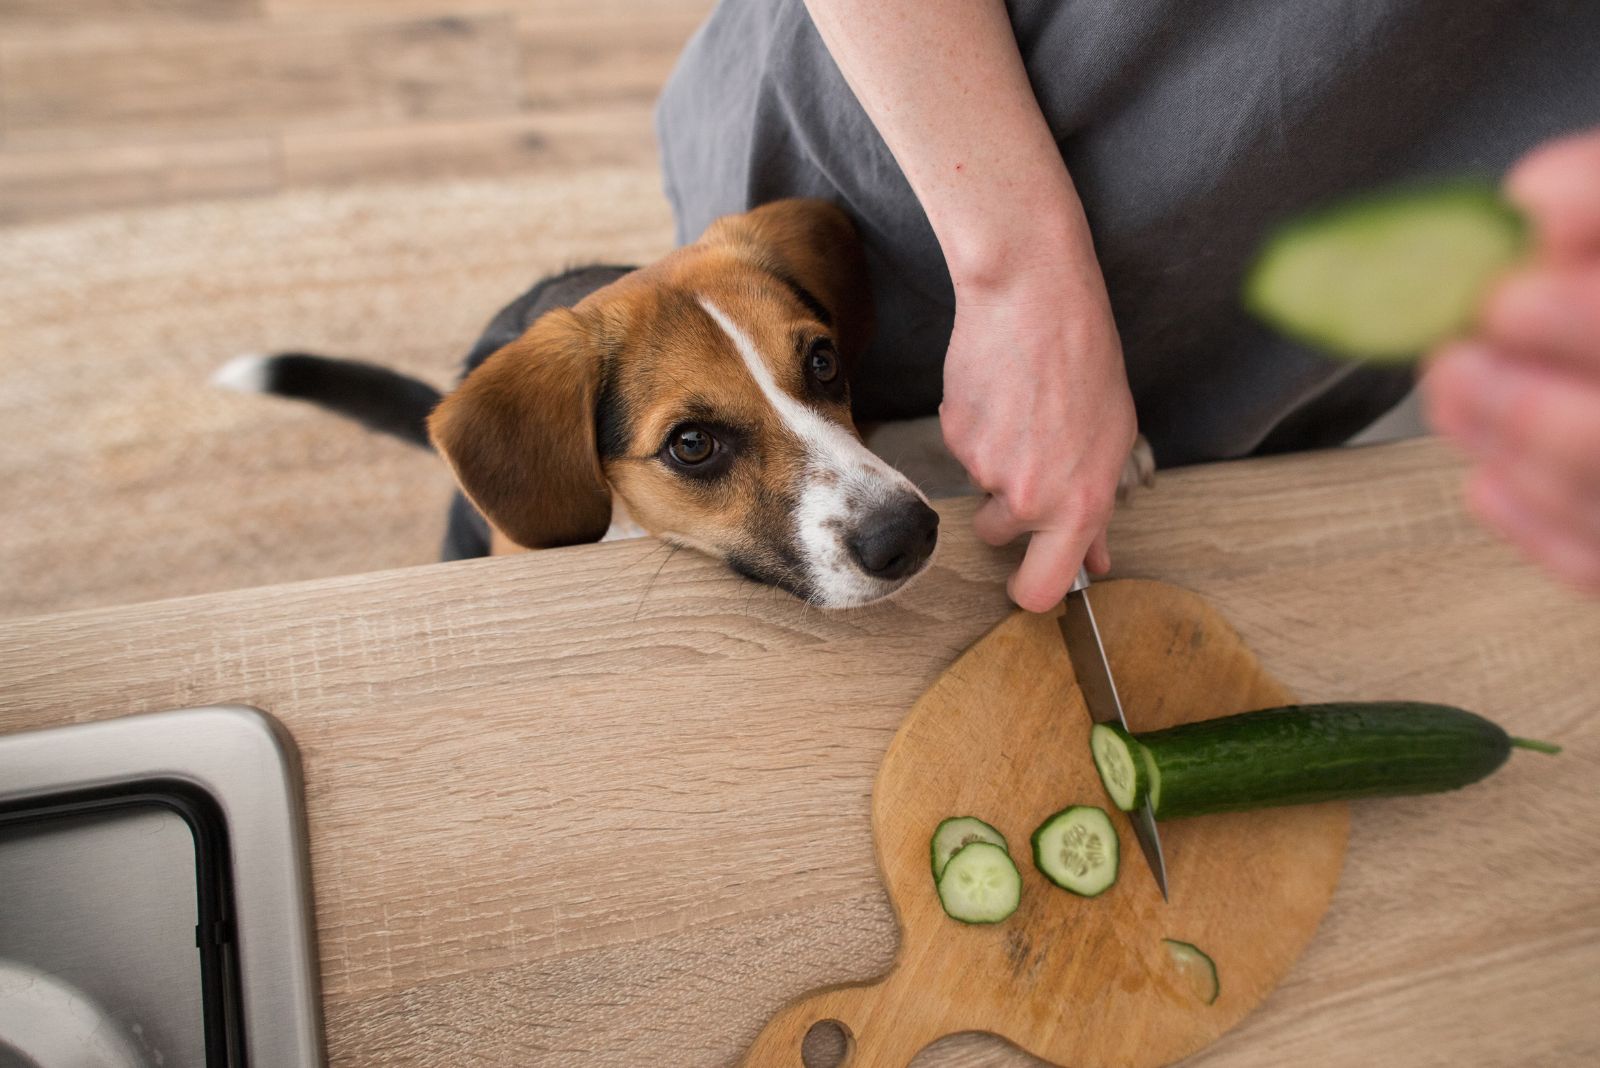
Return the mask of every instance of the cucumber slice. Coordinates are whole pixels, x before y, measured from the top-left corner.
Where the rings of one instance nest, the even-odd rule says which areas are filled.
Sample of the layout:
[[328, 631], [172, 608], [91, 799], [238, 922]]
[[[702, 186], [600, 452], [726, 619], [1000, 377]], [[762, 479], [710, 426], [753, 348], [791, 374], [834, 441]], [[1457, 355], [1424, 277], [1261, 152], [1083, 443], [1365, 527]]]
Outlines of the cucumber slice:
[[1469, 326], [1482, 296], [1493, 279], [1523, 256], [1528, 244], [1527, 225], [1489, 182], [1470, 180], [1437, 185], [1408, 187], [1350, 200], [1286, 225], [1268, 240], [1246, 277], [1243, 296], [1246, 308], [1287, 335], [1340, 356], [1386, 363], [1405, 363]]
[[[1502, 765], [1514, 748], [1559, 753], [1558, 745], [1510, 736], [1493, 722], [1459, 708], [1428, 703], [1391, 701], [1293, 706], [1255, 711], [1128, 736], [1127, 746], [1137, 746], [1146, 765], [1150, 799], [1156, 819], [1167, 820], [1214, 813], [1368, 797], [1431, 793], [1460, 788], [1486, 777]], [[1108, 779], [1099, 748], [1092, 751], [1109, 793], [1117, 797], [1117, 780]]]
[[1080, 896], [1091, 897], [1099, 895], [1116, 882], [1119, 864], [1119, 842], [1116, 832], [1104, 810], [1091, 806], [1071, 806], [1051, 816], [1032, 835], [1033, 858], [1036, 866], [1051, 882]]
[[1130, 811], [1142, 804], [1149, 792], [1151, 767], [1140, 746], [1127, 731], [1117, 725], [1101, 723], [1093, 726], [1090, 733], [1090, 742], [1093, 759], [1103, 784], [1116, 807], [1123, 811]]
[[993, 843], [982, 841], [963, 846], [951, 856], [936, 884], [942, 908], [950, 917], [967, 924], [993, 924], [1008, 918], [1019, 905], [1022, 885], [1019, 872], [1005, 849]]
[[1005, 838], [994, 827], [975, 817], [965, 816], [947, 818], [938, 825], [930, 841], [930, 852], [933, 875], [936, 882], [942, 875], [946, 865], [955, 852], [967, 845], [976, 842], [988, 842], [1010, 852]]
[[1179, 972], [1198, 1000], [1207, 1005], [1214, 1004], [1220, 993], [1220, 985], [1214, 961], [1205, 953], [1190, 943], [1172, 939], [1163, 939], [1171, 957]]
[[1140, 745], [1140, 753], [1147, 770], [1150, 785], [1148, 797], [1153, 811], [1158, 811], [1162, 792], [1162, 778], [1154, 757], [1148, 748]]

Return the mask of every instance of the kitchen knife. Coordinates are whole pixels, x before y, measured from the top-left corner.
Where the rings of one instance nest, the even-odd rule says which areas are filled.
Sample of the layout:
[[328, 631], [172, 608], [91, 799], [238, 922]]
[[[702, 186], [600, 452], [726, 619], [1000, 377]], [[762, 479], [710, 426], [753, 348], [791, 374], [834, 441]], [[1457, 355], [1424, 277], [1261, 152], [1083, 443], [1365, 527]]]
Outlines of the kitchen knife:
[[[1088, 596], [1090, 581], [1087, 571], [1082, 568], [1065, 598], [1064, 612], [1057, 621], [1091, 719], [1097, 723], [1113, 723], [1128, 729]], [[1168, 899], [1168, 886], [1165, 862], [1151, 803], [1147, 797], [1141, 807], [1127, 813], [1141, 848], [1164, 899]]]

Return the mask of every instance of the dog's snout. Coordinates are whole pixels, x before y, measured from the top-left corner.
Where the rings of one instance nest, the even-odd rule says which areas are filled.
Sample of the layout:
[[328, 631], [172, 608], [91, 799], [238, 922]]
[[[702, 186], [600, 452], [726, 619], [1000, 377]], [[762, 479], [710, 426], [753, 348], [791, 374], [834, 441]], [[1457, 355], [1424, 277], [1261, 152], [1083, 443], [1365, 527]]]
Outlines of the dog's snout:
[[908, 501], [882, 506], [867, 515], [848, 539], [848, 549], [862, 570], [878, 579], [897, 580], [913, 575], [930, 557], [936, 544], [939, 514], [919, 499], [912, 498]]

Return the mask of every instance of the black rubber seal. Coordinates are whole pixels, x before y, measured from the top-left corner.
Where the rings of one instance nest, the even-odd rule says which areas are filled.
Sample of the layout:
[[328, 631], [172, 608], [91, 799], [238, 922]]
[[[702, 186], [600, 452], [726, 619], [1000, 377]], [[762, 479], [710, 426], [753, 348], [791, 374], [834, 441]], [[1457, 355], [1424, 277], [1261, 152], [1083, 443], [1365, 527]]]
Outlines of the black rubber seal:
[[160, 808], [177, 814], [190, 829], [194, 842], [197, 903], [195, 939], [200, 961], [204, 1042], [207, 1068], [242, 1068], [246, 1063], [235, 932], [231, 856], [226, 821], [215, 797], [193, 783], [168, 779], [129, 781], [106, 787], [0, 802], [0, 827], [24, 825], [56, 819], [113, 813], [138, 808]]

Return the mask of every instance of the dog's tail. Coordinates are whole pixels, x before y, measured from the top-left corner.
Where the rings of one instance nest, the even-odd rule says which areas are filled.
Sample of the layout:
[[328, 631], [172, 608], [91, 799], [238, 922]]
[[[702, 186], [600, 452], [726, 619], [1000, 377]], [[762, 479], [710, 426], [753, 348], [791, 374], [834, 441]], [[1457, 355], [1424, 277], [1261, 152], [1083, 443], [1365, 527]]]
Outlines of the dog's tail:
[[426, 430], [426, 419], [443, 395], [427, 383], [370, 363], [298, 353], [282, 353], [274, 355], [244, 355], [231, 360], [213, 375], [212, 384], [243, 392], [263, 393], [307, 401], [357, 421], [372, 430], [395, 436], [420, 447], [432, 449]]

